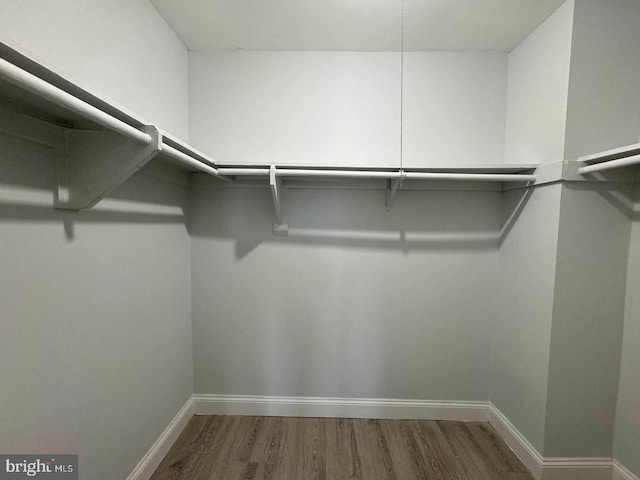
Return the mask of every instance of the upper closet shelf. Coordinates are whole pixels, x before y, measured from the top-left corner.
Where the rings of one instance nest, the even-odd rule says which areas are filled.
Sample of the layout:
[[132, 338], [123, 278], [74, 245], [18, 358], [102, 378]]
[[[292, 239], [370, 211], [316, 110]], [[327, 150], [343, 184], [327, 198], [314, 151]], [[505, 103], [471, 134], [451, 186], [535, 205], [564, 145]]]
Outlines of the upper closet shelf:
[[492, 182], [518, 182], [525, 183], [535, 181], [537, 176], [531, 173], [537, 165], [492, 165], [490, 166], [447, 166], [403, 169], [395, 168], [339, 168], [323, 168], [300, 166], [273, 167], [269, 168], [237, 167], [218, 167], [219, 174], [234, 177], [244, 176], [255, 177], [269, 176], [272, 172], [279, 177], [345, 178], [382, 179], [393, 180], [446, 180]]
[[189, 171], [201, 171], [228, 180], [219, 174], [212, 159], [183, 142], [117, 106], [72, 83], [60, 75], [5, 43], [0, 42], [0, 101], [3, 107], [0, 113], [0, 131], [52, 147], [54, 152], [56, 176], [55, 206], [59, 208], [80, 209], [91, 207], [155, 157], [170, 162]]
[[535, 165], [492, 165], [446, 166], [423, 168], [322, 168], [305, 165], [276, 166], [257, 168], [233, 165], [220, 166], [207, 156], [122, 107], [79, 86], [33, 58], [4, 42], [0, 44], [0, 131], [51, 147], [55, 161], [55, 204], [56, 208], [77, 209], [90, 208], [155, 158], [162, 161], [153, 165], [158, 168], [169, 163], [190, 172], [204, 172], [228, 182], [236, 178], [266, 177], [276, 195], [283, 178], [323, 180], [340, 179], [375, 179], [386, 180], [388, 192], [387, 207], [391, 204], [393, 197], [403, 181], [495, 182], [526, 186], [536, 182]]
[[297, 166], [278, 167], [274, 165], [268, 168], [260, 167], [218, 167], [218, 174], [236, 178], [243, 177], [256, 178], [267, 177], [272, 193], [275, 213], [274, 232], [279, 233], [287, 232], [286, 222], [283, 218], [283, 203], [282, 178], [307, 178], [324, 180], [339, 179], [369, 179], [386, 180], [386, 195], [385, 208], [389, 210], [396, 194], [404, 180], [433, 181], [484, 182], [514, 182], [522, 185], [536, 181], [537, 175], [530, 173], [536, 169], [536, 165], [502, 165], [454, 167], [437, 167], [418, 169], [408, 169], [372, 168], [353, 169], [317, 168]]

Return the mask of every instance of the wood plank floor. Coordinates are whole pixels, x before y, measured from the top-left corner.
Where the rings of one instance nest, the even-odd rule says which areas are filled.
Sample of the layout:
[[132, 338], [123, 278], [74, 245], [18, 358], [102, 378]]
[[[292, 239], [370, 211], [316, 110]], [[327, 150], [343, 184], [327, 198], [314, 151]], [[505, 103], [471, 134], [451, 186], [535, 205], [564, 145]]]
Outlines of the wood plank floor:
[[382, 480], [533, 480], [532, 476], [490, 426], [486, 423], [469, 423], [438, 421], [265, 417], [232, 416], [194, 416], [150, 480], [267, 480], [340, 480], [345, 479]]

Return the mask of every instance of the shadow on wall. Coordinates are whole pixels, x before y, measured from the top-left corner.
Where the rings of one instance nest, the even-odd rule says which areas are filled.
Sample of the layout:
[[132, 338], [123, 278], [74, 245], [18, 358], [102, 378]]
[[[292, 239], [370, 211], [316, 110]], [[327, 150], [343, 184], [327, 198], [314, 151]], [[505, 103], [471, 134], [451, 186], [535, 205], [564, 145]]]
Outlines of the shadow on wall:
[[[129, 183], [122, 186], [119, 190], [90, 210], [76, 211], [54, 209], [52, 199], [46, 204], [16, 203], [8, 201], [3, 198], [0, 202], [0, 221], [17, 221], [60, 222], [62, 226], [65, 237], [68, 241], [73, 241], [76, 235], [75, 228], [76, 223], [118, 223], [149, 224], [186, 223], [186, 213], [182, 205], [162, 205], [148, 204], [143, 195], [138, 194], [132, 199], [122, 199], [119, 194], [121, 190], [125, 190], [134, 185], [139, 186], [149, 182], [142, 179], [137, 178]], [[52, 197], [51, 192], [41, 191], [34, 192], [30, 191], [31, 198], [41, 198], [44, 193]], [[4, 185], [0, 185], [0, 193], [6, 193], [1, 197], [7, 197], [6, 192], [2, 192]]]
[[270, 189], [257, 187], [206, 187], [195, 187], [192, 204], [193, 216], [189, 229], [192, 236], [235, 240], [236, 259], [244, 258], [262, 243], [305, 244], [361, 248], [395, 249], [406, 255], [413, 250], [496, 250], [511, 228], [530, 196], [530, 190], [518, 190], [518, 200], [505, 211], [502, 191], [486, 191], [404, 190], [398, 192], [390, 211], [385, 211], [385, 191], [380, 189], [304, 188], [288, 188], [284, 202], [288, 227], [285, 235], [274, 235], [274, 209]]
[[338, 246], [395, 249], [407, 254], [412, 250], [465, 250], [497, 248], [526, 203], [529, 194], [523, 189], [522, 198], [503, 219], [502, 194], [496, 191], [399, 191], [390, 212], [384, 209], [385, 190], [323, 189], [290, 189], [286, 201], [289, 228], [287, 236], [273, 236], [273, 201], [268, 188], [216, 188], [216, 182], [210, 179], [204, 188], [195, 188], [191, 204], [199, 214], [193, 222], [187, 218], [184, 189], [145, 175], [136, 175], [91, 209], [77, 212], [53, 209], [53, 172], [52, 151], [47, 147], [0, 134], [0, 220], [11, 221], [61, 222], [66, 240], [74, 241], [76, 223], [130, 223], [134, 224], [175, 223], [188, 225], [193, 235], [234, 239], [236, 243], [236, 256], [241, 259], [263, 242], [334, 245]]
[[75, 228], [76, 223], [130, 223], [134, 224], [171, 223], [186, 224], [186, 190], [182, 187], [175, 186], [149, 176], [140, 174], [132, 177], [92, 209], [80, 211], [58, 210], [53, 208], [53, 166], [51, 149], [0, 134], [0, 221], [21, 222], [58, 222], [63, 226], [61, 230], [68, 241], [73, 241], [76, 235]]
[[581, 183], [567, 183], [565, 187], [575, 192], [584, 191], [591, 191], [595, 190], [601, 196], [612, 206], [631, 220], [636, 221], [640, 219], [639, 212], [635, 211], [633, 194], [634, 190], [631, 184], [609, 183], [604, 182], [594, 183]]
[[[413, 250], [473, 250], [498, 248], [508, 236], [535, 189], [519, 189], [511, 191], [507, 199], [500, 191], [455, 191], [435, 190], [425, 191], [407, 190], [399, 191], [389, 213], [384, 208], [385, 190], [329, 188], [324, 189], [288, 188], [283, 203], [288, 225], [285, 236], [274, 235], [274, 208], [269, 188], [216, 186], [196, 187], [193, 202], [194, 219], [190, 224], [190, 232], [193, 236], [234, 239], [236, 246], [236, 258], [243, 258], [264, 242], [323, 245], [348, 247], [397, 249], [406, 254]], [[612, 183], [576, 183], [566, 183], [566, 189], [595, 190], [625, 215], [636, 220], [640, 218], [640, 212], [635, 212], [629, 189], [623, 185]]]
[[634, 188], [632, 193], [633, 203], [632, 207], [633, 213], [632, 215], [633, 221], [640, 222], [640, 184], [636, 184]]
[[187, 224], [188, 189], [142, 173], [134, 175], [91, 209], [79, 211], [54, 209], [54, 177], [52, 152], [49, 148], [0, 133], [0, 223], [58, 224], [64, 227], [59, 230], [66, 235], [69, 240], [73, 240], [74, 224], [87, 223], [156, 224]]
[[[412, 250], [470, 250], [498, 248], [509, 234], [532, 193], [532, 189], [515, 190], [509, 202], [504, 202], [501, 191], [400, 191], [389, 213], [384, 208], [385, 192], [380, 190], [314, 189], [290, 189], [285, 200], [289, 225], [285, 236], [274, 235], [274, 213], [270, 191], [265, 188], [230, 188], [198, 189], [192, 202], [195, 208], [195, 221], [190, 221], [184, 203], [185, 189], [142, 174], [136, 175], [91, 209], [80, 211], [58, 210], [53, 208], [52, 166], [48, 161], [45, 169], [27, 171], [23, 166], [22, 175], [6, 174], [8, 165], [0, 164], [0, 221], [60, 222], [66, 239], [74, 241], [76, 223], [186, 224], [194, 236], [235, 239], [237, 259], [243, 258], [264, 242], [290, 243], [365, 248], [397, 249], [406, 255]], [[617, 184], [599, 185], [598, 192], [612, 205], [635, 221], [640, 221], [640, 211], [635, 211], [632, 199]], [[594, 188], [592, 184], [568, 183], [567, 188], [581, 190]]]
[[273, 235], [274, 208], [269, 188], [199, 186], [196, 180], [192, 196], [191, 219], [192, 285], [196, 392], [225, 394], [476, 400], [486, 400], [492, 323], [497, 315], [498, 246], [502, 228], [503, 193], [495, 191], [399, 191], [390, 212], [385, 211], [385, 190], [292, 188], [286, 201], [290, 237]]

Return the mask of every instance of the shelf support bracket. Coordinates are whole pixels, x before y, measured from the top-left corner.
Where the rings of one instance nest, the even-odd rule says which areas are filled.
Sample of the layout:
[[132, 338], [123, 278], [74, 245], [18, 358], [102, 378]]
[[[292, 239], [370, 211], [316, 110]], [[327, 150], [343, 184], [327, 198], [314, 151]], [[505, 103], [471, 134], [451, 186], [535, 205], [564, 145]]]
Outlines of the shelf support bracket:
[[140, 129], [151, 137], [151, 142], [147, 145], [126, 138], [109, 130], [99, 130], [93, 131], [66, 129], [64, 132], [65, 146], [56, 152], [56, 171], [55, 208], [78, 210], [92, 207], [145, 165], [161, 151], [162, 136], [154, 125], [148, 125]]
[[273, 164], [269, 170], [269, 181], [273, 199], [275, 216], [274, 225], [274, 235], [288, 235], [288, 226], [285, 218], [284, 205], [284, 189], [282, 186], [281, 180], [277, 174], [277, 168]]
[[[387, 180], [386, 197], [385, 207], [386, 211], [390, 211], [394, 198], [401, 183], [402, 179], [401, 177], [394, 180], [389, 179]], [[401, 174], [402, 176], [402, 171]]]

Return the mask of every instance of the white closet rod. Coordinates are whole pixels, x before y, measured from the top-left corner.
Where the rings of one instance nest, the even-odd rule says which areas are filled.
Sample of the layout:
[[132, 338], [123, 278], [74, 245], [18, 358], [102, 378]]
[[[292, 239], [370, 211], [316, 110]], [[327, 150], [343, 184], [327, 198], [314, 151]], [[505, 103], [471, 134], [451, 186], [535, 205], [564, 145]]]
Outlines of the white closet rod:
[[58, 105], [76, 113], [100, 125], [130, 138], [142, 144], [148, 145], [152, 141], [151, 136], [85, 102], [12, 64], [5, 60], [0, 58], [0, 77], [9, 82], [19, 87], [29, 91]]
[[578, 173], [583, 175], [586, 174], [601, 171], [630, 166], [640, 164], [640, 154], [628, 157], [619, 159], [606, 161], [592, 165], [590, 165], [579, 168]]
[[217, 169], [203, 163], [180, 151], [168, 145], [164, 144], [162, 146], [162, 152], [166, 155], [170, 157], [174, 160], [185, 165], [199, 170], [203, 172], [208, 173], [215, 176], [219, 176], [219, 173]]
[[162, 134], [163, 144], [172, 143], [181, 149], [182, 152], [195, 159], [211, 166], [215, 166], [215, 161], [211, 158], [200, 151], [196, 149], [192, 146], [167, 132], [159, 128], [160, 133]]
[[400, 178], [400, 172], [370, 171], [344, 170], [317, 170], [295, 169], [277, 169], [276, 175], [284, 177], [289, 176], [331, 177], [348, 178], [384, 178], [382, 179], [396, 178]]
[[[455, 173], [419, 172], [384, 171], [334, 170], [290, 169], [277, 169], [276, 175], [282, 177], [286, 176], [305, 177], [367, 178], [395, 179], [402, 178], [407, 179], [430, 180], [486, 181], [507, 182], [529, 182], [537, 180], [535, 175], [513, 174]], [[218, 168], [218, 174], [232, 176], [269, 176], [270, 170], [266, 168]]]
[[[48, 100], [104, 127], [121, 134], [135, 141], [148, 146], [152, 140], [151, 136], [87, 103], [37, 77], [25, 71], [5, 60], [0, 58], [0, 77], [17, 86]], [[214, 175], [219, 177], [217, 169], [166, 144], [162, 144], [163, 153], [178, 162], [195, 169]]]
[[409, 172], [405, 172], [403, 176], [406, 179], [439, 180], [452, 180], [475, 181], [517, 182], [528, 182], [536, 180], [536, 175], [512, 174], [483, 174], [449, 173], [437, 173]]

